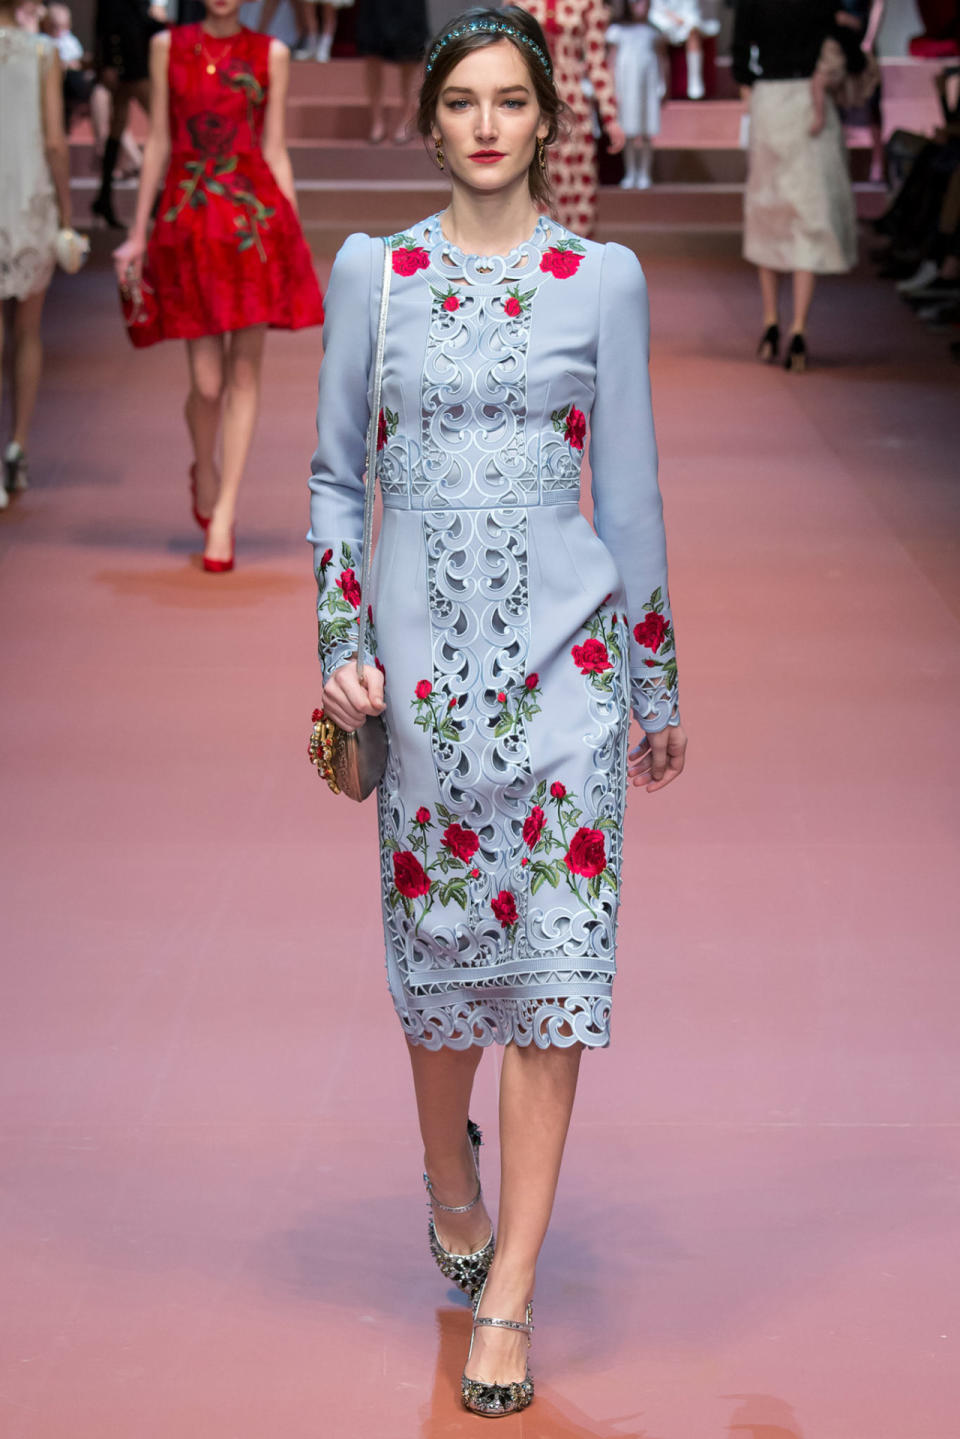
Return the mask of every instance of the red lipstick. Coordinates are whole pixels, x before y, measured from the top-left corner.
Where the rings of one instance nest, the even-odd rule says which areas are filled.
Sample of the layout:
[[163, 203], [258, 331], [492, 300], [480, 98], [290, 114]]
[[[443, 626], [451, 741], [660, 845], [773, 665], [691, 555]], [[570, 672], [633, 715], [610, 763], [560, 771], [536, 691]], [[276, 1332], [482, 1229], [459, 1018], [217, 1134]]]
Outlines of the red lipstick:
[[504, 157], [504, 153], [492, 150], [480, 150], [471, 154], [468, 158], [477, 163], [494, 163]]

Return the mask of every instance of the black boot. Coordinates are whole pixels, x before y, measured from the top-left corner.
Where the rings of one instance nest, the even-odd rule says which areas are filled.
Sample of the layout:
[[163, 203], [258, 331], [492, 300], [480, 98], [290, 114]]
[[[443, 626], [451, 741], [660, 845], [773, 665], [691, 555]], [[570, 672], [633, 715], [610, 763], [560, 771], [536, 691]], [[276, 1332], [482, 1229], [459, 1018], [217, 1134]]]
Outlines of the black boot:
[[91, 206], [92, 214], [104, 220], [109, 227], [122, 230], [124, 227], [115, 215], [112, 204], [112, 179], [120, 149], [120, 141], [109, 136], [105, 143], [102, 166], [100, 191]]

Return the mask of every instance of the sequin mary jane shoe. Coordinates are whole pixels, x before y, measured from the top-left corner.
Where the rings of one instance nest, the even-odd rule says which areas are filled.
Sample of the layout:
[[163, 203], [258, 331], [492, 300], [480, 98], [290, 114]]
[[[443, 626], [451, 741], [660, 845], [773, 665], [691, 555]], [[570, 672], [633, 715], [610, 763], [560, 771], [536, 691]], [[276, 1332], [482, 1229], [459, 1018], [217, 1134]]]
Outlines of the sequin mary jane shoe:
[[424, 1173], [423, 1178], [429, 1198], [431, 1209], [428, 1227], [428, 1236], [430, 1251], [441, 1273], [472, 1299], [485, 1282], [494, 1251], [494, 1233], [492, 1227], [489, 1239], [481, 1249], [469, 1254], [458, 1254], [447, 1251], [439, 1241], [434, 1220], [433, 1210], [454, 1214], [468, 1213], [480, 1202], [482, 1195], [479, 1172], [479, 1149], [482, 1143], [482, 1134], [478, 1127], [468, 1119], [467, 1129], [472, 1149], [478, 1184], [477, 1193], [469, 1203], [459, 1206], [450, 1206], [442, 1203], [436, 1198], [428, 1175]]
[[528, 1365], [523, 1380], [505, 1385], [488, 1383], [470, 1378], [466, 1371], [470, 1364], [476, 1328], [483, 1327], [505, 1328], [526, 1334], [529, 1348], [534, 1327], [532, 1305], [527, 1303], [525, 1322], [489, 1317], [478, 1317], [477, 1313], [483, 1296], [483, 1286], [474, 1304], [474, 1314], [470, 1348], [461, 1383], [461, 1396], [464, 1407], [470, 1412], [486, 1417], [502, 1417], [522, 1411], [532, 1403], [534, 1396], [534, 1383]]

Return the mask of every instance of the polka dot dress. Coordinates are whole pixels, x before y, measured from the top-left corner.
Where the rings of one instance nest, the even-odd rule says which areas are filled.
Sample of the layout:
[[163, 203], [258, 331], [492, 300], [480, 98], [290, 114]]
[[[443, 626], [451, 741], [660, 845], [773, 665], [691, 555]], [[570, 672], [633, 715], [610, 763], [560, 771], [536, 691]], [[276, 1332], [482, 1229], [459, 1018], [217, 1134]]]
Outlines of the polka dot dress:
[[556, 197], [556, 216], [563, 225], [581, 235], [590, 236], [596, 219], [597, 165], [595, 143], [591, 130], [591, 109], [580, 84], [585, 76], [591, 81], [605, 127], [615, 123], [617, 116], [613, 78], [605, 60], [605, 33], [609, 17], [601, 0], [526, 0], [524, 6], [542, 25], [549, 41], [558, 91], [573, 114], [569, 133], [550, 149], [550, 174]]

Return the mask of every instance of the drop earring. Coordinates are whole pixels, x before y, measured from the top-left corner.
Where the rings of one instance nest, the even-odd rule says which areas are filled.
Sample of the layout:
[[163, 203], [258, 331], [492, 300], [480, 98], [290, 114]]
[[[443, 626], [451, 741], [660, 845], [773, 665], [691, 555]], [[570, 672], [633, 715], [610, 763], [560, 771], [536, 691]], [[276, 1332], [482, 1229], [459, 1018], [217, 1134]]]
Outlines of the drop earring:
[[543, 138], [538, 137], [537, 143], [538, 149], [538, 162], [541, 170], [546, 170], [546, 151], [545, 142]]
[[437, 139], [435, 142], [435, 152], [437, 165], [442, 171], [444, 168], [444, 153], [441, 140]]

